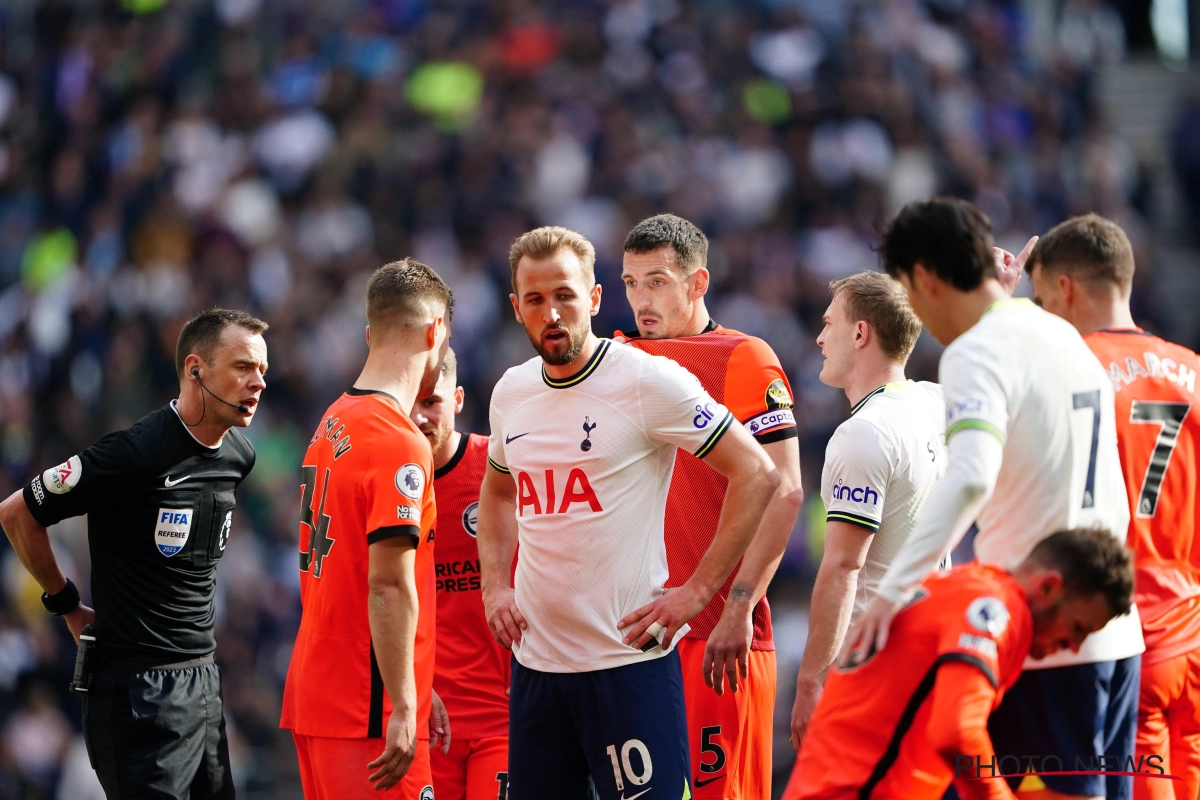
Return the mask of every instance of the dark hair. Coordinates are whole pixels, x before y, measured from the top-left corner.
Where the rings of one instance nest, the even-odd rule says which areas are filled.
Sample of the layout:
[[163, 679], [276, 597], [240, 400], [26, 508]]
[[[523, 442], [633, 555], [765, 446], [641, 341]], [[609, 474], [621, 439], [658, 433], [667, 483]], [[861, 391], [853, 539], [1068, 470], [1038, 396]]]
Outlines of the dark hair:
[[921, 332], [922, 324], [909, 304], [902, 287], [892, 278], [877, 272], [863, 272], [829, 283], [833, 297], [843, 295], [849, 320], [853, 323], [866, 320], [878, 338], [881, 350], [888, 357], [901, 363], [906, 363]]
[[433, 304], [444, 307], [446, 321], [450, 322], [454, 301], [450, 288], [432, 268], [411, 258], [385, 264], [374, 272], [368, 283], [366, 312], [369, 326], [377, 329], [424, 319], [429, 310], [428, 305]]
[[1099, 528], [1061, 530], [1052, 534], [1037, 544], [1028, 558], [1040, 566], [1057, 570], [1063, 575], [1064, 590], [1077, 595], [1102, 594], [1114, 616], [1129, 614], [1131, 607], [1135, 582], [1132, 553], [1122, 541], [1107, 530]]
[[970, 291], [980, 286], [985, 279], [996, 277], [992, 250], [993, 244], [991, 225], [986, 215], [971, 203], [955, 198], [940, 197], [907, 203], [887, 226], [879, 252], [882, 265], [887, 273], [895, 278], [902, 274], [911, 278], [915, 263], [921, 263], [944, 281], [961, 291]]
[[642, 220], [629, 233], [624, 243], [624, 253], [644, 254], [666, 247], [672, 247], [677, 255], [677, 261], [685, 277], [707, 264], [708, 240], [702, 231], [690, 221], [669, 213], [664, 213]]
[[1131, 244], [1122, 228], [1114, 222], [1092, 213], [1066, 220], [1053, 228], [1037, 242], [1026, 264], [1026, 269], [1031, 275], [1035, 264], [1040, 264], [1044, 273], [1057, 274], [1064, 273], [1088, 282], [1108, 282], [1127, 292], [1131, 288], [1134, 271], [1134, 258]]
[[236, 325], [249, 331], [253, 334], [261, 334], [269, 328], [268, 324], [244, 311], [219, 308], [211, 308], [202, 312], [184, 324], [177, 341], [175, 364], [178, 377], [181, 381], [184, 377], [185, 362], [188, 355], [196, 354], [206, 363], [210, 362], [223, 330], [230, 325]]

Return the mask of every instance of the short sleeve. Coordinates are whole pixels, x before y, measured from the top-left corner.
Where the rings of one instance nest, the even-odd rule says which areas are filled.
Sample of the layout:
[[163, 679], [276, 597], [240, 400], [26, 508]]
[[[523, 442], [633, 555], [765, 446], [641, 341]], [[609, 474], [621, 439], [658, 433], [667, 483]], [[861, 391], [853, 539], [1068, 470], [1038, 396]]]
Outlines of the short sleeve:
[[119, 431], [106, 436], [87, 449], [37, 476], [24, 489], [24, 499], [32, 515], [39, 524], [48, 526], [68, 518], [88, 513], [93, 507], [115, 496], [114, 491], [137, 480], [144, 470], [141, 452], [128, 431]]
[[887, 490], [894, 468], [891, 448], [885, 437], [869, 422], [852, 419], [839, 426], [827, 445], [825, 464], [822, 473], [822, 497], [827, 513], [827, 521], [845, 522], [877, 533], [881, 522]]
[[1002, 378], [989, 352], [981, 348], [956, 348], [952, 345], [944, 354], [939, 367], [939, 376], [943, 389], [946, 406], [946, 434], [947, 442], [957, 432], [967, 429], [979, 429], [991, 433], [1004, 443], [1008, 424], [1008, 398]]
[[798, 436], [794, 416], [792, 390], [776, 355], [767, 343], [757, 338], [747, 338], [735, 347], [730, 356], [727, 369], [724, 390], [724, 403], [734, 415], [762, 445]]
[[510, 474], [504, 451], [504, 434], [503, 430], [505, 416], [503, 398], [504, 378], [495, 385], [489, 408], [489, 415], [490, 433], [488, 445], [488, 462], [491, 467], [506, 475]]
[[397, 447], [377, 447], [373, 449], [367, 473], [363, 478], [367, 512], [366, 532], [368, 545], [395, 536], [414, 536], [420, 542], [423, 512], [428, 504], [432, 503], [432, 476], [427, 473], [427, 457], [404, 436]]
[[1011, 660], [1011, 650], [1023, 626], [1022, 609], [1012, 608], [1013, 598], [1003, 591], [992, 593], [983, 590], [968, 599], [957, 616], [947, 614], [938, 645], [939, 660], [958, 660], [975, 665], [984, 673], [993, 688], [1000, 689], [1005, 676], [1004, 664]]
[[676, 446], [702, 458], [713, 449], [734, 421], [734, 417], [726, 407], [716, 402], [702, 387], [697, 378], [673, 360], [658, 355], [644, 360], [638, 385], [640, 408], [644, 430], [649, 438]]

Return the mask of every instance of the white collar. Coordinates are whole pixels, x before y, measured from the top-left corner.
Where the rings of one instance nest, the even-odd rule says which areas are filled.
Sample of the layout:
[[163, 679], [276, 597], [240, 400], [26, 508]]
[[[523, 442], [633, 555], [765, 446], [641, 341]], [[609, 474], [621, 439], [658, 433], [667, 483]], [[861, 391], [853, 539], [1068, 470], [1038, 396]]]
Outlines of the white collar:
[[177, 401], [173, 399], [169, 404], [171, 408], [176, 414], [180, 421], [184, 426], [188, 434], [201, 446], [209, 450], [218, 450], [221, 445], [211, 446], [200, 441], [192, 432], [189, 426], [182, 419], [177, 408]]

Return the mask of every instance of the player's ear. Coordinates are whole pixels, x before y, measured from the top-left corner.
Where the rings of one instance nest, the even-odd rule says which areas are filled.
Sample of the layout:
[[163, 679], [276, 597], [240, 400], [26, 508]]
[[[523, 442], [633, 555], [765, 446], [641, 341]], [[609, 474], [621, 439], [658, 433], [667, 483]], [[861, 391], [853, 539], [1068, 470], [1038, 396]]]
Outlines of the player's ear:
[[854, 345], [855, 349], [861, 349], [866, 347], [870, 340], [870, 328], [869, 323], [864, 320], [860, 320], [855, 323]]
[[710, 283], [710, 274], [706, 267], [700, 267], [689, 277], [691, 284], [689, 295], [689, 299], [696, 300], [705, 296], [708, 290]]
[[523, 325], [524, 321], [520, 312], [518, 300], [516, 294], [510, 293], [509, 297], [513, 308], [515, 317], [517, 322]]
[[365, 338], [369, 350], [370, 347], [370, 338], [371, 340], [370, 332], [370, 328], [369, 323], [365, 328]]
[[596, 283], [592, 288], [590, 294], [591, 307], [590, 308], [590, 315], [595, 317], [598, 313], [600, 308], [602, 291], [602, 287], [600, 283]]
[[465, 392], [463, 386], [457, 386], [454, 395], [455, 403], [454, 412], [456, 415], [462, 412], [465, 398]]
[[1067, 274], [1059, 274], [1056, 280], [1064, 302], [1065, 304], [1069, 305], [1073, 302], [1074, 288], [1072, 279]]

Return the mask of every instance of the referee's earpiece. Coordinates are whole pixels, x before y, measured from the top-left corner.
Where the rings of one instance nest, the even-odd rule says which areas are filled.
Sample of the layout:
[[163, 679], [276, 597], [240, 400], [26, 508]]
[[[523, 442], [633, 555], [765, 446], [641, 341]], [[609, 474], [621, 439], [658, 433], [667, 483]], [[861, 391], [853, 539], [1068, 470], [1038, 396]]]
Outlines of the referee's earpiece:
[[192, 377], [199, 381], [199, 372], [198, 368], [193, 368], [192, 372], [191, 373]]
[[250, 408], [243, 404], [237, 404], [231, 403], [209, 391], [200, 378], [198, 367], [194, 367], [191, 372], [192, 377], [195, 379], [202, 389], [202, 400], [204, 392], [210, 395], [218, 401], [237, 410], [242, 414], [246, 414], [250, 412]]

